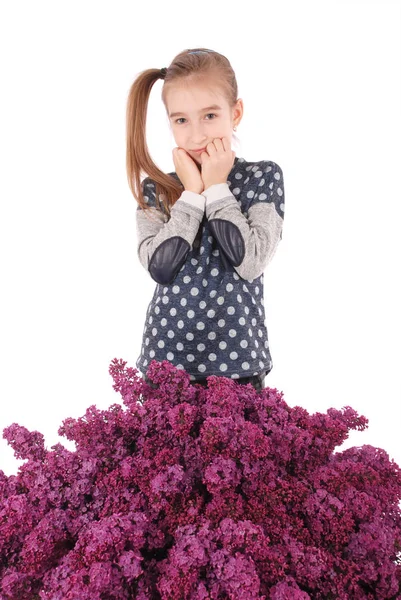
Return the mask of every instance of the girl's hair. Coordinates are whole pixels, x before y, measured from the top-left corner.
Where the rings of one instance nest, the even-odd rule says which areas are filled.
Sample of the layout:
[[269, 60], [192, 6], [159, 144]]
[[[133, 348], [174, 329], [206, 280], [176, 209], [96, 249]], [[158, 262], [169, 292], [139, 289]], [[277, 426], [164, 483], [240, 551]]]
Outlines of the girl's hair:
[[149, 208], [144, 199], [141, 181], [142, 172], [146, 173], [156, 184], [156, 205], [160, 208], [159, 194], [163, 194], [164, 206], [170, 217], [170, 209], [181, 195], [183, 187], [178, 179], [162, 172], [152, 160], [149, 153], [146, 141], [146, 119], [149, 96], [154, 83], [160, 78], [164, 80], [161, 97], [167, 112], [166, 93], [166, 87], [175, 83], [189, 84], [206, 77], [215, 77], [216, 87], [220, 88], [230, 107], [234, 107], [237, 100], [238, 89], [235, 74], [228, 59], [223, 55], [217, 52], [203, 48], [183, 50], [173, 60], [167, 69], [147, 69], [139, 73], [130, 89], [127, 102], [126, 119], [126, 167], [129, 186], [134, 196], [141, 208], [145, 209]]

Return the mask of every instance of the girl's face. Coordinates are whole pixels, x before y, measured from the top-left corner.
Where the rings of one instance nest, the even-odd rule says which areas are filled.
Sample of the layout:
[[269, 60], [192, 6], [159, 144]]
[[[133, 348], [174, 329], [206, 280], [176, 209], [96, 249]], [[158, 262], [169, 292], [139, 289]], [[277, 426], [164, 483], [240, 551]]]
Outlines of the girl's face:
[[243, 110], [242, 99], [238, 100], [234, 110], [230, 108], [225, 98], [203, 82], [199, 84], [173, 85], [166, 90], [166, 101], [168, 109], [168, 116], [171, 130], [178, 148], [183, 148], [200, 166], [201, 162], [200, 154], [194, 150], [204, 148], [216, 138], [226, 137], [231, 143], [233, 126], [238, 124], [241, 119]]

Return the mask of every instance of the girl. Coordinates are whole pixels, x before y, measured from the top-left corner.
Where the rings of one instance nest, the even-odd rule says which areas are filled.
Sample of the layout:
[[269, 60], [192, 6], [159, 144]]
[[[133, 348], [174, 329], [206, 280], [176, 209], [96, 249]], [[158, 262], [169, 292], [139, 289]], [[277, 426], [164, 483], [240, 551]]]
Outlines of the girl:
[[[268, 160], [250, 162], [236, 156], [231, 149], [231, 138], [243, 116], [243, 101], [237, 98], [236, 78], [228, 59], [217, 52], [203, 48], [179, 52], [168, 68], [146, 70], [140, 73], [130, 89], [127, 104], [127, 172], [130, 188], [138, 203], [136, 215], [137, 253], [142, 265], [157, 284], [146, 314], [141, 353], [135, 364], [145, 377], [150, 362], [168, 360], [178, 368], [186, 370], [194, 382], [206, 385], [206, 376], [217, 375], [232, 378], [243, 384], [250, 383], [259, 391], [264, 387], [265, 377], [273, 367], [266, 326], [263, 293], [263, 273], [274, 254], [281, 238], [284, 215], [284, 196], [283, 173], [278, 164]], [[145, 139], [147, 105], [152, 86], [159, 78], [163, 79], [162, 99], [177, 147], [173, 149], [173, 160], [176, 171], [165, 174], [152, 162]], [[141, 183], [141, 171], [148, 174]]]

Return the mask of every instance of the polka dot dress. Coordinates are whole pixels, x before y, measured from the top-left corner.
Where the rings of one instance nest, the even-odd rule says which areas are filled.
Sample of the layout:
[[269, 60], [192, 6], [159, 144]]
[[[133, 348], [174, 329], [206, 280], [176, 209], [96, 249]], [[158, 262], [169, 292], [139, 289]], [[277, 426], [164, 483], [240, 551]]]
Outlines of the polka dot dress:
[[[152, 359], [159, 361], [168, 360], [180, 369], [185, 369], [193, 381], [213, 374], [235, 379], [268, 373], [273, 365], [270, 353], [263, 295], [263, 273], [254, 280], [243, 280], [232, 266], [223, 266], [218, 245], [209, 230], [208, 219], [204, 216], [197, 235], [184, 263], [173, 282], [168, 285], [157, 284], [147, 310], [143, 332], [141, 352], [136, 362], [137, 367], [144, 375]], [[251, 196], [247, 196], [247, 185], [251, 176], [270, 162], [248, 163], [237, 157], [229, 177], [235, 184], [228, 181], [232, 193], [239, 203], [246, 217]], [[283, 212], [283, 205], [275, 207]], [[282, 204], [278, 196], [277, 203]]]

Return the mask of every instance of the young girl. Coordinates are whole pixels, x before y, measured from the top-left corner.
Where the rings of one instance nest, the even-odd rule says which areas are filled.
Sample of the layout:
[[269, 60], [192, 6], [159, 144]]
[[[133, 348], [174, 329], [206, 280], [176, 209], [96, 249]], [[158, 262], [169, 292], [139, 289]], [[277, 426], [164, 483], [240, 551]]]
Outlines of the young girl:
[[[137, 253], [142, 265], [157, 284], [146, 314], [141, 352], [135, 364], [145, 377], [150, 362], [168, 360], [178, 368], [187, 370], [191, 381], [205, 385], [207, 376], [214, 375], [232, 378], [241, 383], [251, 383], [258, 391], [264, 387], [265, 377], [273, 367], [269, 346], [264, 307], [263, 272], [274, 255], [281, 237], [284, 215], [284, 196], [283, 173], [278, 164], [268, 160], [250, 162], [236, 156], [231, 149], [231, 138], [243, 116], [243, 101], [237, 98], [236, 78], [228, 59], [217, 52], [201, 48], [182, 52], [176, 56], [168, 68], [145, 70], [138, 75], [130, 90], [127, 103], [127, 172], [130, 188], [138, 203], [136, 215]], [[164, 79], [162, 98], [176, 146], [172, 151], [176, 171], [166, 174], [159, 170], [150, 157], [145, 138], [147, 105], [152, 86], [160, 78]], [[141, 181], [142, 170], [148, 175]]]

